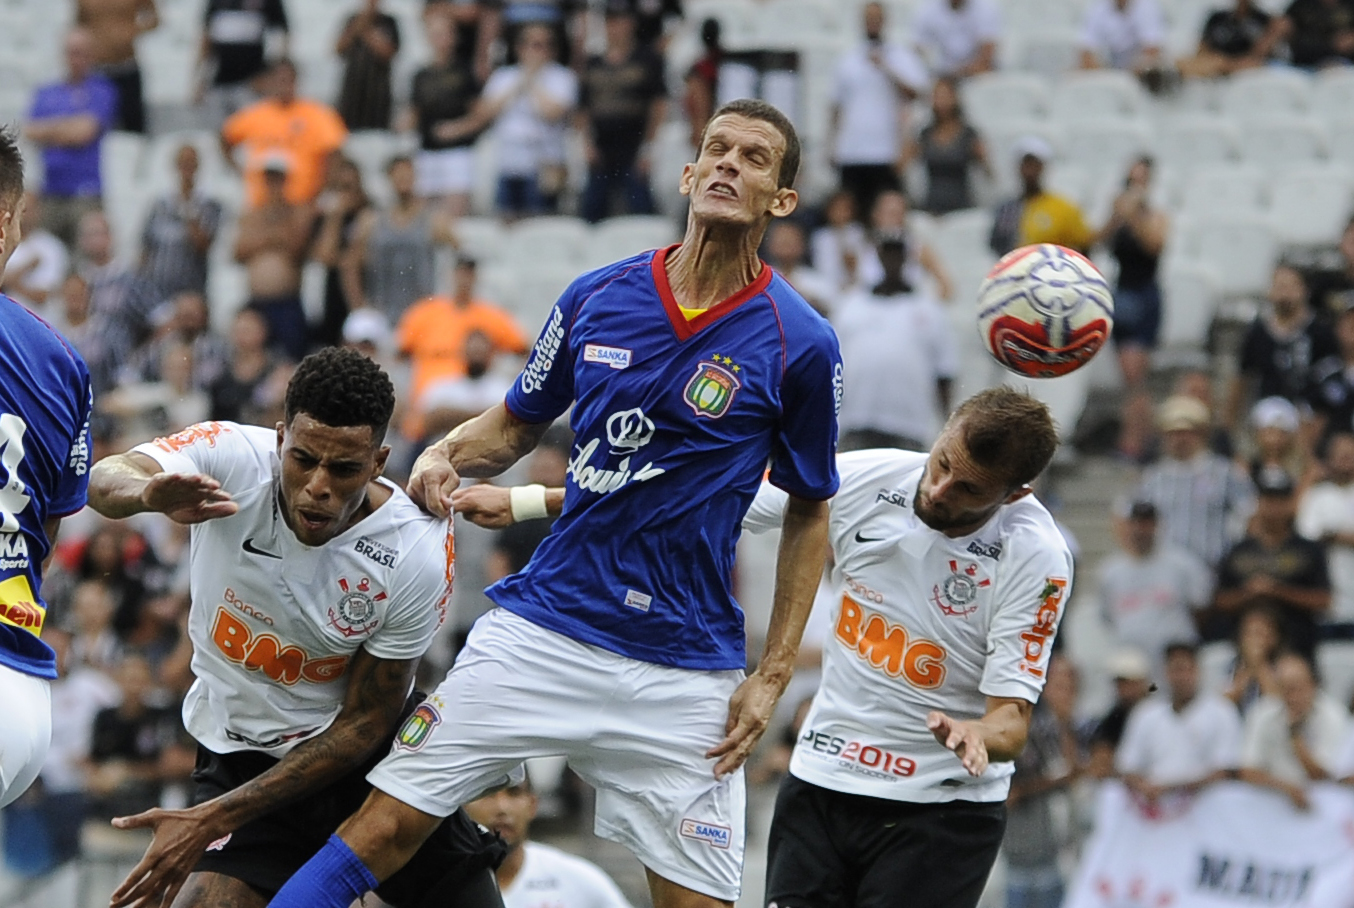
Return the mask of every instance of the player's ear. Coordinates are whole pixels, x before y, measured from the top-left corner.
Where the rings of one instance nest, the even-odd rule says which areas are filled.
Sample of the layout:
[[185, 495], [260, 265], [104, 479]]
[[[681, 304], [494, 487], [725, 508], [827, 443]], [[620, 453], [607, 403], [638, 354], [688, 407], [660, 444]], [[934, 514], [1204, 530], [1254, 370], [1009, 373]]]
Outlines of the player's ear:
[[279, 456], [281, 455], [286, 433], [286, 427], [284, 421], [278, 421], [276, 425], [277, 439], [277, 447]]
[[1033, 489], [1030, 485], [1026, 484], [1021, 486], [1005, 498], [1003, 504], [1010, 504], [1023, 498], [1033, 493]]
[[377, 451], [374, 459], [375, 463], [372, 479], [382, 476], [389, 456], [391, 451], [391, 447], [387, 445], [383, 445]]
[[797, 191], [791, 188], [786, 187], [778, 189], [776, 194], [773, 198], [770, 207], [770, 212], [773, 217], [782, 218], [789, 216], [796, 210], [799, 197]]
[[694, 187], [695, 177], [695, 167], [694, 163], [688, 163], [684, 165], [679, 186], [679, 193], [685, 196], [690, 195]]

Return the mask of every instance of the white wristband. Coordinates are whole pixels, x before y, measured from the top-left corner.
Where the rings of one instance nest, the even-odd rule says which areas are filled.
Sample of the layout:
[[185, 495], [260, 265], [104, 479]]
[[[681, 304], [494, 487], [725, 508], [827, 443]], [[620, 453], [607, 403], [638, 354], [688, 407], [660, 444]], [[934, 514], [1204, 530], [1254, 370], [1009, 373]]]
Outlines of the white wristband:
[[520, 522], [533, 519], [549, 517], [546, 501], [546, 491], [544, 486], [540, 484], [533, 484], [524, 486], [515, 486], [510, 489], [510, 509], [513, 522]]

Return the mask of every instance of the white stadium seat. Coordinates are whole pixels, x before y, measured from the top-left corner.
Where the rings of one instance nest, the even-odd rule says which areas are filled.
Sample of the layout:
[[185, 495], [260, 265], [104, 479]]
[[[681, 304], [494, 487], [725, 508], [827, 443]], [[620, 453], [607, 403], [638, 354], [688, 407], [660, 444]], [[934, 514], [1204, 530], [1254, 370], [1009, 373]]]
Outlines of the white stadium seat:
[[506, 232], [500, 220], [490, 217], [467, 216], [457, 220], [453, 229], [461, 254], [474, 259], [483, 265], [492, 262], [502, 257]]
[[1223, 111], [1237, 117], [1251, 117], [1260, 114], [1293, 114], [1304, 113], [1309, 109], [1312, 99], [1312, 77], [1298, 70], [1284, 67], [1261, 67], [1235, 73], [1226, 80], [1221, 100]]
[[1268, 180], [1266, 172], [1257, 165], [1224, 163], [1196, 169], [1184, 183], [1180, 203], [1181, 212], [1187, 216], [1198, 217], [1220, 216], [1229, 214], [1258, 215], [1264, 210]]
[[1276, 170], [1326, 158], [1329, 143], [1327, 132], [1319, 122], [1308, 118], [1295, 117], [1269, 117], [1242, 122], [1241, 131], [1241, 150], [1243, 159]]
[[984, 125], [995, 122], [1009, 122], [1043, 117], [1048, 111], [1050, 88], [1048, 80], [1034, 73], [1010, 71], [997, 71], [973, 76], [961, 83], [961, 96], [967, 117], [976, 124]]
[[1143, 116], [1148, 110], [1148, 99], [1140, 82], [1129, 73], [1115, 70], [1100, 70], [1068, 73], [1055, 83], [1049, 106], [1050, 117], [1065, 121]]
[[1354, 162], [1354, 111], [1348, 111], [1344, 119], [1337, 119], [1328, 126], [1329, 149], [1332, 160], [1339, 162]]
[[1075, 69], [1079, 61], [1081, 49], [1081, 42], [1078, 29], [1074, 27], [1045, 26], [1041, 23], [1038, 29], [1011, 31], [1003, 43], [1007, 65], [1052, 77], [1059, 77]]
[[1354, 112], [1354, 68], [1342, 67], [1331, 67], [1320, 72], [1314, 80], [1311, 110], [1314, 114], [1331, 121], [1347, 118]]
[[585, 222], [573, 217], [548, 216], [531, 218], [519, 222], [508, 230], [504, 247], [504, 263], [530, 271], [558, 266], [575, 266], [584, 255], [589, 237], [589, 229]]
[[1317, 649], [1317, 663], [1323, 689], [1339, 703], [1343, 706], [1349, 703], [1354, 694], [1354, 643], [1343, 641], [1328, 641], [1320, 644]]
[[1213, 270], [1203, 266], [1182, 262], [1170, 262], [1163, 268], [1162, 285], [1163, 290], [1161, 345], [1165, 348], [1201, 349], [1204, 345], [1217, 307], [1217, 276]]
[[1247, 217], [1233, 215], [1192, 220], [1181, 219], [1177, 227], [1178, 239], [1171, 253], [1172, 259], [1196, 263], [1212, 269], [1218, 277], [1218, 289], [1224, 298], [1264, 296], [1269, 286], [1274, 266], [1278, 259], [1278, 244], [1267, 221], [1257, 216]]
[[1280, 171], [1275, 174], [1270, 192], [1271, 200], [1269, 219], [1280, 242], [1288, 244], [1314, 246], [1328, 245], [1338, 236], [1354, 210], [1354, 179], [1349, 166], [1320, 166], [1297, 167]]
[[1090, 170], [1125, 172], [1131, 160], [1149, 151], [1152, 145], [1150, 130], [1145, 122], [1127, 119], [1106, 119], [1077, 122], [1068, 125], [1065, 139], [1061, 148], [1061, 159], [1071, 163], [1081, 164]]
[[1160, 126], [1156, 139], [1158, 156], [1164, 163], [1189, 168], [1208, 163], [1236, 160], [1240, 153], [1240, 136], [1235, 124], [1230, 119], [1202, 114], [1192, 114], [1169, 119]]

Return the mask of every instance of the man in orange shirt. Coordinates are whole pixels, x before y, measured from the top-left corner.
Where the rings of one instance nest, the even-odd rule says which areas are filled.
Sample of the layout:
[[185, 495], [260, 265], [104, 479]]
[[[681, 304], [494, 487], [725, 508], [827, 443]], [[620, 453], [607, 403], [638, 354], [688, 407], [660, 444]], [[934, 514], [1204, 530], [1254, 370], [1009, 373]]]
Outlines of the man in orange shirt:
[[401, 356], [411, 360], [412, 369], [411, 384], [414, 418], [403, 428], [408, 437], [417, 437], [420, 430], [421, 397], [429, 386], [440, 379], [461, 377], [467, 375], [466, 340], [474, 332], [481, 332], [491, 341], [496, 351], [522, 355], [528, 351], [528, 340], [512, 315], [502, 309], [475, 296], [476, 262], [464, 257], [457, 262], [453, 274], [453, 293], [451, 297], [430, 296], [412, 305], [401, 318], [397, 327], [397, 341]]
[[337, 113], [325, 104], [296, 97], [297, 70], [294, 63], [284, 59], [273, 65], [266, 78], [264, 99], [237, 112], [224, 122], [221, 137], [227, 159], [234, 162], [236, 147], [244, 146], [243, 165], [250, 207], [257, 207], [264, 199], [263, 162], [281, 155], [289, 160], [285, 197], [292, 204], [305, 204], [314, 200], [322, 187], [329, 156], [343, 146], [348, 133]]

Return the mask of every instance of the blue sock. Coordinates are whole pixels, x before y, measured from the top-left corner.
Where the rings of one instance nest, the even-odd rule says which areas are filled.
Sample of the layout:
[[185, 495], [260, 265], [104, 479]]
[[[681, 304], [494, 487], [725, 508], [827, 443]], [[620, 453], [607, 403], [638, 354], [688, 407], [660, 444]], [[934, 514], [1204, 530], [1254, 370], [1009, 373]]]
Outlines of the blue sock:
[[353, 851], [336, 834], [330, 836], [326, 844], [304, 865], [297, 871], [269, 903], [269, 908], [346, 908], [377, 886], [378, 881]]

